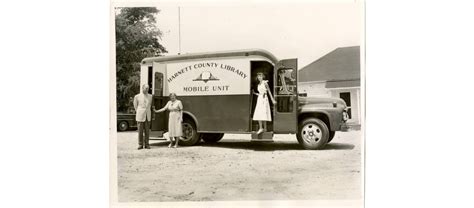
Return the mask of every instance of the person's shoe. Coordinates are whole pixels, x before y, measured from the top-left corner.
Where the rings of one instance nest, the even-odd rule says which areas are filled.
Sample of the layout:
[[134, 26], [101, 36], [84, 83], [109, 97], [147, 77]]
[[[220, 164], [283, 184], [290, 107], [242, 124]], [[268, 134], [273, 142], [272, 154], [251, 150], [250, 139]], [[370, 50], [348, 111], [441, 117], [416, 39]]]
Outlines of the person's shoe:
[[259, 134], [263, 133], [264, 130], [263, 129], [259, 129], [257, 132], [257, 134]]
[[168, 148], [171, 148], [172, 147], [172, 143], [171, 142], [168, 146]]
[[150, 146], [145, 146], [145, 149], [150, 149]]
[[137, 148], [138, 150], [143, 149], [143, 146], [141, 145]]
[[178, 148], [177, 144], [176, 146], [175, 144], [173, 148]]

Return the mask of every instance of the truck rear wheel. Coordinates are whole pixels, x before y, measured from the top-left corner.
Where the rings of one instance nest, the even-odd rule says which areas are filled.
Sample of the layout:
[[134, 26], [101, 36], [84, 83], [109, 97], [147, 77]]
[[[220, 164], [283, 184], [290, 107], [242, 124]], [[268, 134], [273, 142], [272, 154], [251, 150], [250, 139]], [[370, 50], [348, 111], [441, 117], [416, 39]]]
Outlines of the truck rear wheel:
[[184, 119], [182, 123], [182, 127], [183, 135], [180, 140], [179, 144], [185, 146], [190, 146], [194, 145], [199, 142], [200, 138], [199, 133], [197, 133], [197, 131], [195, 123], [190, 119]]
[[327, 126], [324, 122], [319, 119], [315, 118], [309, 118], [300, 122], [298, 130], [297, 138], [299, 143], [304, 149], [313, 150], [321, 149], [328, 143], [329, 137], [330, 132]]
[[223, 133], [201, 133], [200, 135], [203, 141], [205, 141], [207, 143], [216, 143], [222, 139], [224, 135]]

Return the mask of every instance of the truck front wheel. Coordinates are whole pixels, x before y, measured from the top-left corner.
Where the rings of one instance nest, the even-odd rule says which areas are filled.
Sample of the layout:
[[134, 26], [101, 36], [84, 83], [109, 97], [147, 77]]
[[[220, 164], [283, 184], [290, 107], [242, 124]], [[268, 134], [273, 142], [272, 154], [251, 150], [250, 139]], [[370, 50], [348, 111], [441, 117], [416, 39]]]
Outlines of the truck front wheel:
[[308, 118], [299, 123], [297, 138], [299, 143], [304, 149], [313, 150], [322, 149], [328, 142], [330, 134], [329, 130], [327, 126], [324, 122], [319, 119], [315, 118]]
[[184, 119], [182, 123], [182, 127], [183, 135], [180, 140], [179, 144], [185, 146], [190, 146], [194, 145], [199, 142], [200, 138], [199, 133], [197, 133], [197, 131], [195, 123], [190, 119]]
[[329, 138], [327, 143], [331, 142], [334, 137], [336, 132], [334, 131], [330, 131]]

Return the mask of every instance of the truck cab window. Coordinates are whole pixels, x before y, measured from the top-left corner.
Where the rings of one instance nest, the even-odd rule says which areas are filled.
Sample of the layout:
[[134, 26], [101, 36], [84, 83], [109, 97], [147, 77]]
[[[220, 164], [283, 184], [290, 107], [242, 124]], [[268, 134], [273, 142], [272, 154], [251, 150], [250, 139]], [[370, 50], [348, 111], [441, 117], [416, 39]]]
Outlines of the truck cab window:
[[277, 103], [277, 111], [280, 112], [293, 112], [293, 104], [294, 100], [293, 95], [297, 94], [296, 93], [296, 79], [295, 74], [296, 74], [293, 68], [288, 68], [282, 67], [284, 68], [279, 68], [277, 72], [277, 84], [276, 89], [277, 97], [276, 95]]
[[290, 68], [280, 68], [278, 71], [278, 82], [277, 91], [278, 95], [292, 95], [297, 92], [296, 91], [296, 80], [295, 73], [294, 69]]

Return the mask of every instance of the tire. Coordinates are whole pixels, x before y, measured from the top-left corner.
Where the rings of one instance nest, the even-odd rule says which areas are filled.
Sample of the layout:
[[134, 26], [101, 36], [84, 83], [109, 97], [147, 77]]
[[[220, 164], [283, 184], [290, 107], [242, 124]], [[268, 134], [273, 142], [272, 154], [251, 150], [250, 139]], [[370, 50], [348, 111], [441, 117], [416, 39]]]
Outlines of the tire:
[[184, 119], [182, 123], [183, 136], [181, 138], [179, 142], [180, 145], [186, 146], [190, 146], [194, 145], [199, 142], [200, 138], [199, 132], [198, 134], [197, 131], [195, 123], [190, 119]]
[[334, 131], [330, 131], [329, 136], [328, 142], [327, 143], [331, 142], [334, 137], [336, 132]]
[[297, 137], [299, 144], [305, 149], [309, 150], [313, 150], [322, 149], [328, 143], [330, 131], [325, 123], [319, 119], [315, 118], [309, 118], [300, 122], [298, 130]]
[[118, 125], [118, 130], [120, 131], [124, 131], [128, 130], [129, 126], [128, 122], [126, 121], [120, 121]]
[[207, 143], [216, 143], [222, 139], [224, 135], [223, 133], [204, 133], [200, 134], [201, 139]]

